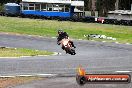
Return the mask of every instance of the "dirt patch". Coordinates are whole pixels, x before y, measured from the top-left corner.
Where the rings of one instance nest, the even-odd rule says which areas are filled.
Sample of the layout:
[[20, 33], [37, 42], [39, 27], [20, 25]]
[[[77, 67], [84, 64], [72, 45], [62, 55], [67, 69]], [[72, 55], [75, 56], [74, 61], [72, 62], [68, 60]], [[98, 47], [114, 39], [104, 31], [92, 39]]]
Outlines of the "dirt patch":
[[18, 85], [31, 82], [37, 80], [42, 80], [44, 78], [36, 77], [16, 77], [14, 78], [0, 78], [0, 88], [6, 88], [6, 87]]

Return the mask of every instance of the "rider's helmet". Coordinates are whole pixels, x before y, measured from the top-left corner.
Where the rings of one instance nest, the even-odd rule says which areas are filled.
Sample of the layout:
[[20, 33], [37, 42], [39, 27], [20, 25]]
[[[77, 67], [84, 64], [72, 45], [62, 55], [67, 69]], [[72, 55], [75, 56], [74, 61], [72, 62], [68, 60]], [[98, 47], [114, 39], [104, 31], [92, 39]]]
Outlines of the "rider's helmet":
[[58, 30], [58, 34], [62, 34], [63, 32], [63, 30]]

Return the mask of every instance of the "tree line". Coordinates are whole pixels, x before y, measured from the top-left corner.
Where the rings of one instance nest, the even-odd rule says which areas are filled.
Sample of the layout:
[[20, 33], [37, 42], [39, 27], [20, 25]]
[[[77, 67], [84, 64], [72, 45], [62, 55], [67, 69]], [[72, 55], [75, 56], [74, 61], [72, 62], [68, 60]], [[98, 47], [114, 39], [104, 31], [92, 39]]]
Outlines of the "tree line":
[[132, 0], [84, 0], [85, 4], [85, 10], [87, 10], [91, 11], [91, 15], [94, 16], [95, 15], [95, 11], [98, 11], [99, 16], [107, 16], [108, 11], [119, 10], [130, 10], [131, 8]]
[[0, 0], [0, 3], [1, 5], [7, 3], [15, 3], [13, 2], [17, 3], [20, 3], [21, 0]]
[[[95, 16], [95, 11], [98, 11], [98, 15], [101, 16], [107, 16], [108, 11], [119, 10], [117, 9], [124, 10], [130, 10], [131, 8], [132, 0], [84, 0], [85, 6], [85, 11], [91, 11], [91, 15], [94, 16]], [[0, 5], [5, 4], [3, 3], [12, 2], [19, 3], [22, 1], [20, 0], [0, 0]]]

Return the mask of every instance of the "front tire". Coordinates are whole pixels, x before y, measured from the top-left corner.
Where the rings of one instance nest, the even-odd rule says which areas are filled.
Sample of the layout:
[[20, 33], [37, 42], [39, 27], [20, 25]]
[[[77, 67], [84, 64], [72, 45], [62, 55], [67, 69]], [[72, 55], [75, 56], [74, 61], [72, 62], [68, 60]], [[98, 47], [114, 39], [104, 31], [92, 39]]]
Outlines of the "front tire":
[[74, 49], [71, 49], [71, 55], [75, 55], [76, 54]]

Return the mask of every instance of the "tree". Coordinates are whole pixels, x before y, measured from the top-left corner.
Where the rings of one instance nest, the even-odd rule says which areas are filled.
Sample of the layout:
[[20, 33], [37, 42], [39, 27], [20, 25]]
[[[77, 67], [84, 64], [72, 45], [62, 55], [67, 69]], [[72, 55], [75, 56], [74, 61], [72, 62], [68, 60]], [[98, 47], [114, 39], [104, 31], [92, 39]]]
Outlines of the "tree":
[[91, 7], [91, 15], [94, 16], [95, 16], [96, 4], [95, 6], [96, 0], [91, 0], [91, 4], [92, 2]]
[[115, 9], [115, 0], [97, 0], [97, 4], [98, 16], [107, 16], [108, 11], [116, 10]]
[[126, 10], [130, 10], [131, 8], [132, 0], [120, 0], [119, 3], [119, 9]]
[[0, 4], [8, 3], [12, 2], [10, 3], [20, 3], [21, 0], [0, 0]]
[[115, 10], [118, 10], [119, 8], [119, 0], [116, 0], [115, 5]]
[[88, 11], [89, 9], [89, 0], [84, 0], [85, 11]]

